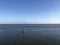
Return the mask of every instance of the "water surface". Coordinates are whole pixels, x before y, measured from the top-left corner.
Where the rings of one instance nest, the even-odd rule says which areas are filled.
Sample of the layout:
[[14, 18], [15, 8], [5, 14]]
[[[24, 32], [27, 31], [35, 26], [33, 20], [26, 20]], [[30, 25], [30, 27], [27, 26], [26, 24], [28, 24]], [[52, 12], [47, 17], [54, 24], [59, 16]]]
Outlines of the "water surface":
[[[0, 24], [0, 45], [46, 45], [44, 44], [49, 45], [60, 45], [60, 24]], [[25, 28], [25, 32], [23, 34], [23, 32]]]

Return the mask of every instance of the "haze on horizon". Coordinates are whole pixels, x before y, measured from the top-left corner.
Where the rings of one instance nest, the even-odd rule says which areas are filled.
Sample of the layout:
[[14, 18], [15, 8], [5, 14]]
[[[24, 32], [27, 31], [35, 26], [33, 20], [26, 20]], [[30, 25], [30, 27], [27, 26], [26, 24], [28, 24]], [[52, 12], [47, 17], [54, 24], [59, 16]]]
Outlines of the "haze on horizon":
[[60, 24], [60, 0], [0, 0], [0, 24]]

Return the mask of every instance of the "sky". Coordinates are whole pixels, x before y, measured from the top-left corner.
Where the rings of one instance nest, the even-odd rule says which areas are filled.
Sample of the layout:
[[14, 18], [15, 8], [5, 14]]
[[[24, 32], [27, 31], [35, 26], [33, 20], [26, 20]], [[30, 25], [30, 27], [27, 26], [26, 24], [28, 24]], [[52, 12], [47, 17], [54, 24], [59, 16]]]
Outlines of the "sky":
[[0, 24], [53, 24], [51, 23], [56, 24], [54, 23], [60, 24], [60, 0], [0, 0]]

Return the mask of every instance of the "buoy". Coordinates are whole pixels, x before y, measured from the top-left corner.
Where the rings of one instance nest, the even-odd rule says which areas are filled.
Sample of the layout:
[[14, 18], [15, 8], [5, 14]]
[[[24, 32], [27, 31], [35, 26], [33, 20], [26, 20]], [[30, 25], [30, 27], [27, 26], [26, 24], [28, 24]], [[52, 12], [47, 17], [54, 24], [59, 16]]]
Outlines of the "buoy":
[[22, 33], [24, 34], [25, 33], [25, 29], [24, 27]]
[[24, 31], [25, 33], [25, 29], [24, 27]]

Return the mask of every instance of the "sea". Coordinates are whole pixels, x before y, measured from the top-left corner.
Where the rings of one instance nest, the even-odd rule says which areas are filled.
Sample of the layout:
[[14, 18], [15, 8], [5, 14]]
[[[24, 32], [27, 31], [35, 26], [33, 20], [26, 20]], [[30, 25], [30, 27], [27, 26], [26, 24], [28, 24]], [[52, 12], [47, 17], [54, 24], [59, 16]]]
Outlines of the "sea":
[[60, 24], [0, 24], [0, 45], [60, 45]]

